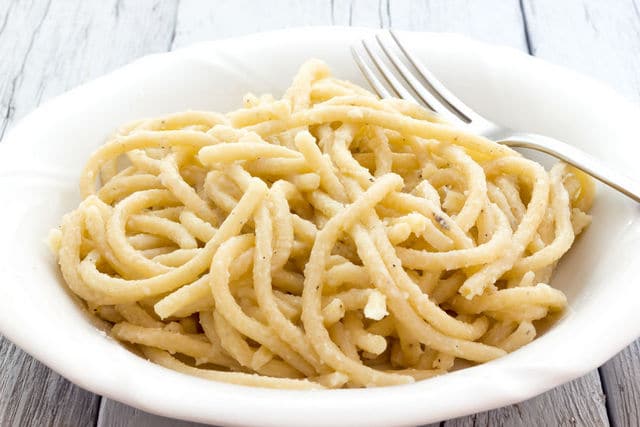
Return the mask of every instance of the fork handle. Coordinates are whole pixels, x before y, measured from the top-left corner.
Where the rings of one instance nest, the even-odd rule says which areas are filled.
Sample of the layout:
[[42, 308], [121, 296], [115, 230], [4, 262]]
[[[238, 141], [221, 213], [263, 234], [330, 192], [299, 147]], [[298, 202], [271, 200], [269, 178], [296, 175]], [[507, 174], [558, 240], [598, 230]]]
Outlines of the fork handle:
[[561, 160], [579, 169], [634, 200], [640, 203], [640, 183], [636, 180], [632, 179], [625, 175], [616, 171], [598, 159], [573, 146], [550, 137], [534, 134], [530, 134], [520, 133], [498, 141], [500, 143], [512, 147], [526, 148], [545, 153]]

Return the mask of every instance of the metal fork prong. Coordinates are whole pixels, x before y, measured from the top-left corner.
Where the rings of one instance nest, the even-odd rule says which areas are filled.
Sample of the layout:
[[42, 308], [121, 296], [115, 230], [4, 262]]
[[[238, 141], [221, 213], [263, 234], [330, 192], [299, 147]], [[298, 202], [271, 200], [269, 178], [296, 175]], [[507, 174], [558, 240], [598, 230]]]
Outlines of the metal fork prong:
[[422, 78], [426, 81], [442, 100], [449, 104], [450, 108], [455, 111], [461, 116], [467, 118], [469, 123], [478, 122], [486, 122], [486, 120], [475, 112], [454, 95], [427, 69], [404, 47], [398, 36], [393, 30], [388, 30], [397, 46], [420, 74]]
[[[412, 73], [382, 38], [380, 34], [376, 34], [376, 39], [379, 45], [409, 86], [428, 107], [442, 117], [452, 121], [468, 123], [469, 121], [467, 117], [458, 115], [456, 110], [450, 109], [447, 105], [443, 103], [428, 90]], [[387, 74], [393, 76], [393, 71], [388, 71], [380, 70], [383, 75], [388, 79]]]
[[394, 75], [394, 73], [385, 65], [380, 57], [371, 47], [367, 42], [363, 40], [362, 43], [371, 60], [387, 83], [395, 92], [398, 97], [416, 103], [418, 103], [414, 96], [410, 93]]
[[368, 82], [371, 87], [376, 93], [380, 98], [389, 98], [394, 97], [383, 84], [376, 76], [375, 74], [367, 64], [363, 57], [354, 46], [351, 46], [352, 55], [358, 67]]

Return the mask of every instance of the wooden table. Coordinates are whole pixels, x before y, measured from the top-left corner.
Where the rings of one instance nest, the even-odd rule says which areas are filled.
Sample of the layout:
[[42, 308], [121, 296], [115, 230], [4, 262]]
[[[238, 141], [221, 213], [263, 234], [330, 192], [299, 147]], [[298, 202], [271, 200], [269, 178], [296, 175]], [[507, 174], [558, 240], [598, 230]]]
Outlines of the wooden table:
[[[272, 0], [268, 1], [248, 0], [124, 0], [86, 1], [0, 0], [0, 140], [18, 119], [38, 106], [41, 102], [146, 54], [167, 51], [200, 41], [286, 27], [316, 25], [345, 25], [394, 28], [411, 30], [459, 32], [486, 41], [512, 47], [604, 80], [630, 99], [639, 102], [640, 95], [640, 0], [634, 0], [397, 0]], [[637, 341], [600, 368], [577, 380], [517, 405], [444, 422], [445, 426], [487, 425], [492, 426], [577, 426], [640, 426], [640, 348]], [[195, 424], [153, 416], [83, 390], [65, 380], [0, 336], [0, 425], [109, 426], [191, 426]]]

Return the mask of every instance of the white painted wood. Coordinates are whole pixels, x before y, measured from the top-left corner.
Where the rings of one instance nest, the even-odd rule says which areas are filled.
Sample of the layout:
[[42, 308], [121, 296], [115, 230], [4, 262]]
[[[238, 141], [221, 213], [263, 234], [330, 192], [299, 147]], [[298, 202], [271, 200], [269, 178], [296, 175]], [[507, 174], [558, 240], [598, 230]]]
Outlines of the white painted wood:
[[609, 83], [622, 93], [636, 102], [640, 100], [640, 24], [640, 2], [636, 0], [616, 0], [612, 1], [590, 0], [571, 0], [567, 1], [545, 0], [524, 0], [524, 9], [530, 35], [533, 54], [548, 60], [577, 70]]
[[[624, 0], [603, 2], [598, 0], [573, 0], [569, 1], [538, 0], [524, 2], [531, 42], [532, 51], [538, 56], [588, 74], [609, 84], [633, 102], [640, 102], [640, 10], [640, 3], [636, 0]], [[611, 423], [620, 426], [640, 426], [640, 342], [637, 341], [600, 368], [603, 386], [607, 396], [607, 408]]]
[[384, 28], [389, 27], [390, 0], [334, 0], [331, 2], [332, 8], [333, 25], [358, 26], [378, 28]]
[[[66, 2], [53, 1], [46, 9], [47, 13], [45, 18], [29, 17], [20, 22], [9, 18], [8, 25], [19, 25], [10, 32], [5, 30], [10, 43], [22, 43], [25, 38], [29, 44], [27, 52], [17, 58], [20, 65], [12, 77], [15, 82], [12, 98], [7, 101], [11, 108], [10, 119], [15, 119], [32, 110], [43, 100], [61, 93], [90, 79], [100, 76], [145, 54], [166, 51], [170, 46], [175, 23], [176, 1], [167, 2], [162, 0], [126, 1], [111, 0], [102, 2]], [[23, 5], [19, 2], [17, 8], [29, 10], [29, 5]], [[2, 58], [14, 58], [9, 53]], [[43, 3], [36, 2], [39, 8]]]
[[313, 25], [331, 25], [331, 9], [329, 0], [274, 0], [266, 1], [244, 0], [221, 0], [208, 2], [200, 0], [182, 0], [179, 5], [177, 25], [173, 48], [181, 47], [195, 42], [236, 36], [254, 32]]
[[524, 49], [526, 45], [524, 33], [522, 16], [518, 0], [431, 0], [427, 1], [417, 0], [391, 0], [389, 8], [392, 28], [442, 32], [455, 32], [467, 35], [482, 41]]
[[5, 1], [0, 3], [0, 51], [5, 60], [0, 61], [0, 108], [0, 139], [4, 133], [9, 122], [14, 117], [15, 109], [13, 100], [27, 61], [31, 53], [34, 39], [38, 34], [40, 25], [47, 15], [48, 4], [40, 3], [36, 1], [20, 3], [16, 1]]

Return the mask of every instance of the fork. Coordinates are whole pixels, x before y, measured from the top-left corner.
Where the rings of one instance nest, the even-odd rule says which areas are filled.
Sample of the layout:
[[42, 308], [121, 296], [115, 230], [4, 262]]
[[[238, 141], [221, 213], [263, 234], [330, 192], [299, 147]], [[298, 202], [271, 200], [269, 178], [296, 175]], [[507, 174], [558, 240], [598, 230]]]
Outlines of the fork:
[[[365, 40], [361, 41], [362, 47], [352, 46], [352, 55], [361, 72], [379, 97], [384, 98], [397, 97], [426, 106], [449, 123], [465, 128], [469, 131], [510, 147], [526, 148], [545, 153], [563, 161], [579, 169], [634, 200], [640, 203], [640, 184], [613, 169], [594, 157], [571, 145], [547, 136], [531, 133], [518, 132], [489, 120], [474, 111], [449, 91], [401, 42], [397, 34], [392, 30], [388, 30], [390, 37], [383, 38], [378, 32], [375, 37], [380, 50], [392, 66], [387, 65], [380, 54]], [[365, 56], [367, 56], [387, 85], [383, 84], [372, 67], [368, 65]], [[406, 63], [411, 64], [415, 71], [411, 71]], [[400, 59], [401, 54], [405, 60]]]

